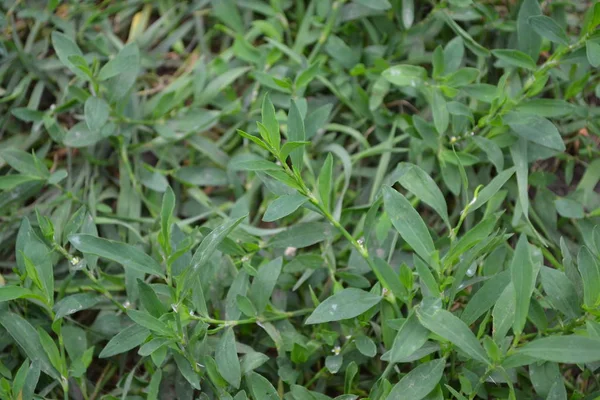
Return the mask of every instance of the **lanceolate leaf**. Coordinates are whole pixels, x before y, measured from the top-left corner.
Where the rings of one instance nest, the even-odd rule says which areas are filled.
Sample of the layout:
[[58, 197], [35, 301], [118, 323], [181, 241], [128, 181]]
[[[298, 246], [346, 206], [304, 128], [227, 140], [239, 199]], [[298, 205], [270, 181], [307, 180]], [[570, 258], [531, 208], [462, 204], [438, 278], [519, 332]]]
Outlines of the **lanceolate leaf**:
[[268, 222], [275, 221], [284, 217], [291, 214], [308, 201], [308, 198], [299, 194], [295, 193], [290, 195], [283, 195], [278, 198], [269, 204], [265, 213], [263, 217], [263, 221]]
[[441, 308], [436, 303], [432, 302], [431, 304], [425, 304], [417, 309], [417, 315], [421, 324], [434, 333], [451, 342], [475, 360], [487, 364], [491, 364], [485, 351], [473, 333], [465, 323], [451, 313]]
[[226, 221], [225, 223], [214, 229], [205, 237], [196, 251], [191, 261], [191, 265], [183, 283], [182, 293], [185, 293], [195, 284], [196, 278], [206, 266], [210, 258], [219, 245], [247, 216], [243, 216], [239, 218]]
[[343, 320], [356, 317], [365, 312], [380, 302], [382, 297], [354, 288], [347, 288], [326, 299], [316, 308], [306, 321], [306, 324], [317, 324], [326, 322]]
[[[306, 136], [305, 133], [304, 121], [295, 101], [292, 100], [290, 110], [288, 116], [288, 140], [295, 142], [300, 142], [304, 141]], [[302, 171], [304, 148], [302, 147], [298, 147], [290, 152], [290, 156], [292, 161], [292, 165], [299, 171]]]
[[521, 235], [517, 244], [510, 267], [511, 275], [511, 280], [515, 289], [516, 303], [515, 320], [513, 325], [513, 329], [518, 335], [522, 332], [526, 322], [529, 309], [530, 300], [533, 292], [536, 277], [533, 263], [529, 249], [529, 245], [526, 239], [525, 235]]
[[536, 33], [544, 37], [553, 42], [565, 45], [569, 45], [569, 40], [566, 34], [562, 28], [551, 18], [544, 15], [539, 15], [535, 16], [529, 17], [528, 21], [531, 26]]
[[250, 288], [249, 296], [258, 313], [262, 313], [267, 305], [274, 289], [282, 269], [282, 258], [276, 258], [276, 259], [258, 268], [258, 273], [254, 279]]
[[394, 340], [390, 356], [389, 362], [396, 363], [410, 356], [423, 346], [427, 340], [429, 331], [420, 324], [415, 313], [411, 312], [408, 317], [403, 323]]
[[0, 311], [0, 323], [13, 339], [31, 360], [39, 362], [41, 370], [50, 376], [55, 379], [59, 379], [59, 374], [53, 366], [43, 348], [38, 336], [37, 332], [33, 326], [19, 315], [8, 311]]
[[87, 234], [77, 234], [69, 237], [69, 241], [75, 248], [83, 253], [96, 255], [120, 263], [125, 269], [130, 268], [139, 272], [158, 275], [164, 275], [160, 266], [154, 259], [138, 248], [124, 243], [101, 238]]
[[150, 334], [149, 330], [142, 326], [135, 324], [123, 330], [111, 339], [103, 349], [99, 355], [100, 358], [106, 358], [128, 351], [142, 344]]
[[565, 146], [558, 130], [550, 121], [538, 115], [514, 111], [509, 113], [503, 117], [503, 121], [518, 135], [529, 141], [560, 151], [564, 151]]
[[393, 388], [388, 398], [393, 399], [398, 399], [402, 398], [419, 400], [427, 396], [435, 387], [441, 379], [444, 370], [446, 359], [438, 359], [421, 364], [412, 370], [399, 381]]
[[399, 176], [398, 181], [403, 187], [412, 193], [418, 198], [433, 208], [442, 218], [448, 227], [450, 226], [446, 202], [442, 193], [433, 179], [422, 169], [417, 165], [406, 163], [401, 163], [397, 168], [397, 172]]
[[509, 271], [504, 271], [487, 280], [483, 285], [473, 296], [467, 304], [466, 308], [462, 313], [460, 317], [467, 325], [474, 323], [478, 318], [494, 306], [511, 279]]
[[232, 328], [228, 328], [220, 339], [215, 352], [215, 360], [220, 373], [226, 381], [234, 387], [239, 388], [241, 380], [241, 367], [237, 355], [234, 332]]
[[576, 335], [566, 335], [564, 336], [551, 336], [535, 340], [518, 349], [517, 353], [543, 360], [564, 363], [588, 363], [600, 361], [600, 339]]
[[592, 308], [596, 305], [600, 296], [600, 266], [597, 260], [587, 247], [583, 246], [580, 250], [577, 259], [578, 270], [580, 272], [583, 284], [584, 298], [584, 304], [588, 307]]
[[431, 255], [435, 250], [433, 242], [426, 226], [420, 216], [407, 199], [400, 193], [389, 187], [383, 187], [384, 208], [392, 223], [401, 236], [414, 250], [423, 259], [429, 261]]

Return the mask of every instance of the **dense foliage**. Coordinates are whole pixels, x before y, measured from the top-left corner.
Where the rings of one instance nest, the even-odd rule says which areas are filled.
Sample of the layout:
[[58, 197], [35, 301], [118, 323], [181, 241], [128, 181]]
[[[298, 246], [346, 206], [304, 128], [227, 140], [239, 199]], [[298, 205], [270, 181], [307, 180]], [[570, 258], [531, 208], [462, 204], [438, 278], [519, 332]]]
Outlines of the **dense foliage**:
[[587, 1], [489, 0], [238, 0], [70, 1], [0, 0], [0, 398], [313, 400], [338, 399], [596, 399], [600, 394], [600, 163], [598, 143], [600, 139], [600, 5]]

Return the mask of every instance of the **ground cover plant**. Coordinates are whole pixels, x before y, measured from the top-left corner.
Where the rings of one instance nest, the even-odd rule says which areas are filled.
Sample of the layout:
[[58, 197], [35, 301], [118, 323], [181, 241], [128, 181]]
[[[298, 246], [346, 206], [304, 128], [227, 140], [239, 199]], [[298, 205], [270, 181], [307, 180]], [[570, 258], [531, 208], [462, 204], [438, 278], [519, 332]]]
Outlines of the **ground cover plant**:
[[600, 395], [600, 157], [600, 73], [600, 4], [586, 1], [489, 0], [327, 0], [65, 1], [1, 0], [0, 9], [0, 399], [284, 399], [288, 400], [361, 399], [597, 399]]

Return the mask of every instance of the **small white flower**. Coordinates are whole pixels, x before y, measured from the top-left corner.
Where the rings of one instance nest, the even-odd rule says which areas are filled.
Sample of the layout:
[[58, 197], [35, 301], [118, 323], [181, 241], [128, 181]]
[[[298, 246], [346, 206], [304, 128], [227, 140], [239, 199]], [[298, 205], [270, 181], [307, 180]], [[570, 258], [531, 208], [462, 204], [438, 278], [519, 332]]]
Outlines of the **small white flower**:
[[131, 306], [130, 300], [129, 302], [128, 300], [123, 303], [123, 307], [128, 308]]
[[75, 266], [79, 264], [81, 260], [80, 259], [79, 257], [75, 256], [73, 256], [70, 261], [73, 266]]
[[333, 352], [336, 356], [340, 354], [341, 350], [341, 347], [338, 345], [336, 345], [332, 350], [332, 354]]
[[284, 253], [286, 257], [294, 257], [296, 254], [297, 248], [293, 247], [287, 247]]

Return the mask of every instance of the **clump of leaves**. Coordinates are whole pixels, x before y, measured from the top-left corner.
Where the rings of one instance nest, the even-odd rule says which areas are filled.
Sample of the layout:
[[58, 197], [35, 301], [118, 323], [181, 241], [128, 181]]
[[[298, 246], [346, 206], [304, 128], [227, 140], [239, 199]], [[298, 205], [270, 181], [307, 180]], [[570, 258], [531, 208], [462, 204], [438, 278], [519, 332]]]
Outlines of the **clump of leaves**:
[[600, 395], [600, 194], [599, 125], [600, 5], [586, 2], [490, 1], [452, 0], [427, 3], [410, 0], [214, 1], [168, 2], [1, 2], [0, 89], [0, 318], [0, 398], [151, 399], [165, 398], [322, 400], [327, 399], [592, 399]]

